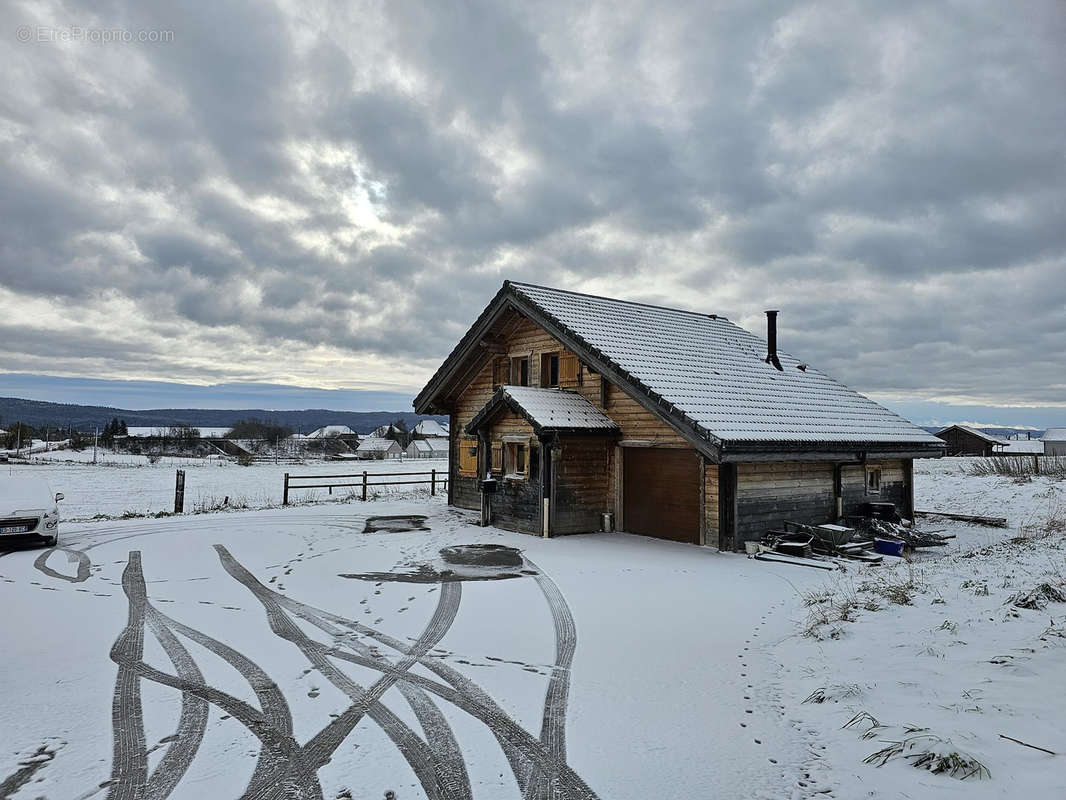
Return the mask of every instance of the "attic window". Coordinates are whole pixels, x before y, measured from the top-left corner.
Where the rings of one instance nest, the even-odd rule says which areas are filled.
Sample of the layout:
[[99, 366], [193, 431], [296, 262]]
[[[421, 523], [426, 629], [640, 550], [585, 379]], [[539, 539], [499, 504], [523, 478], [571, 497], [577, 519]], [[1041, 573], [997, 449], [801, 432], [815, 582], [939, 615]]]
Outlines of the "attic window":
[[511, 359], [511, 385], [529, 386], [529, 357], [517, 357]]
[[541, 355], [541, 379], [540, 383], [542, 388], [557, 388], [559, 385], [559, 353], [549, 353]]
[[881, 488], [881, 467], [867, 467], [866, 472], [866, 490], [867, 494], [880, 494]]

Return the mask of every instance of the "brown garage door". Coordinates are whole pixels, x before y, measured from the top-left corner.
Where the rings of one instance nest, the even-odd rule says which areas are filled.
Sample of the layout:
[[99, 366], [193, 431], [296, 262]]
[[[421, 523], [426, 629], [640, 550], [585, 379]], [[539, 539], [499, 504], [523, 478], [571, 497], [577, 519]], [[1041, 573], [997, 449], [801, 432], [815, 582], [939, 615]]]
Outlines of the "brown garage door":
[[643, 448], [623, 448], [623, 526], [628, 532], [688, 543], [699, 543], [699, 458], [693, 451], [685, 449]]

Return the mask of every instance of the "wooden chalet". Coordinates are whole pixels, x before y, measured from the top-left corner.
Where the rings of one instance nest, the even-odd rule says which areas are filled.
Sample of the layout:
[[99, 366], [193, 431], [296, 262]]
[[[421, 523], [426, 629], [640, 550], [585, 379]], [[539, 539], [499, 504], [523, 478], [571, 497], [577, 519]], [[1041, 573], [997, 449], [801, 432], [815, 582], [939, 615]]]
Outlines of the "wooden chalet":
[[990, 456], [1004, 451], [1005, 441], [976, 429], [960, 425], [952, 425], [937, 431], [934, 435], [942, 440], [947, 444], [946, 454], [950, 456]]
[[769, 312], [768, 343], [719, 316], [664, 308], [507, 281], [414, 401], [416, 412], [450, 416], [449, 503], [482, 512], [483, 523], [546, 536], [611, 529], [732, 550], [786, 520], [823, 524], [857, 512], [868, 501], [894, 502], [905, 517], [913, 513], [913, 458], [941, 456], [944, 442], [776, 348], [776, 312]]

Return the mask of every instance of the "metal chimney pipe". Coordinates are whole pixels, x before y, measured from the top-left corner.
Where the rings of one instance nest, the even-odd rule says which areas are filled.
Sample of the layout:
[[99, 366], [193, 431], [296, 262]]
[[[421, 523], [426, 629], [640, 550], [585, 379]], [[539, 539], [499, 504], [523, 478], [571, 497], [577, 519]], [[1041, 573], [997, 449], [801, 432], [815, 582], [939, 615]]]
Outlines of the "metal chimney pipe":
[[767, 310], [767, 329], [768, 351], [766, 359], [766, 363], [771, 364], [780, 371], [784, 371], [777, 353], [777, 320], [778, 310]]

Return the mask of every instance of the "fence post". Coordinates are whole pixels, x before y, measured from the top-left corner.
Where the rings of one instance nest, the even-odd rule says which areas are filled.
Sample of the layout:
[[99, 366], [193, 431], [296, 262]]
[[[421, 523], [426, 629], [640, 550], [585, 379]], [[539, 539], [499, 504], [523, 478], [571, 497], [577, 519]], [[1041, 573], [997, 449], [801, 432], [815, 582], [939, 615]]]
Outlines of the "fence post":
[[287, 471], [284, 475], [283, 504], [284, 505], [289, 505], [289, 481], [290, 475]]
[[176, 477], [174, 501], [174, 513], [177, 514], [183, 513], [185, 484], [185, 470], [178, 469], [176, 472]]
[[431, 468], [431, 496], [435, 496], [436, 490], [436, 470]]
[[366, 502], [367, 498], [367, 472], [363, 470], [362, 475], [362, 501]]

